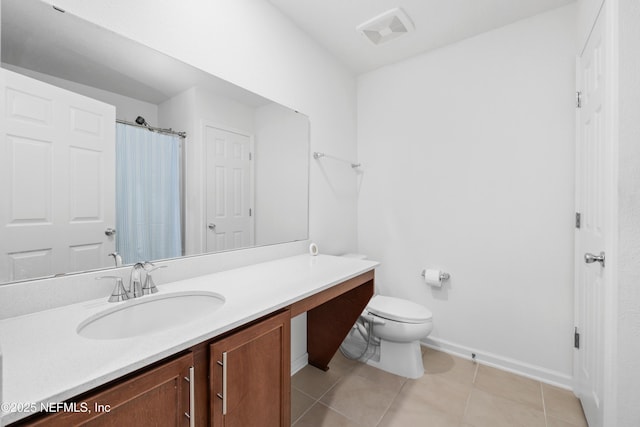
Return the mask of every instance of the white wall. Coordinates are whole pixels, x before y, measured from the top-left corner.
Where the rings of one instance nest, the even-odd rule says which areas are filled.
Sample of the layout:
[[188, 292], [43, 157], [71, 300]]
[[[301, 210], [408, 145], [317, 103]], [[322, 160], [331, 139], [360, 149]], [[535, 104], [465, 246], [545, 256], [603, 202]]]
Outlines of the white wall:
[[254, 132], [254, 114], [255, 108], [234, 100], [223, 97], [205, 89], [197, 87], [196, 90], [196, 115], [200, 121], [205, 120], [224, 127], [229, 130], [241, 132], [251, 136]]
[[299, 219], [306, 219], [308, 215], [308, 189], [307, 182], [298, 178], [307, 174], [309, 158], [307, 142], [309, 135], [308, 117], [273, 103], [256, 109], [254, 118], [255, 130], [255, 216], [256, 244], [261, 245], [275, 242], [299, 240], [307, 234], [307, 222]]
[[176, 131], [183, 131], [187, 133], [187, 136], [192, 138], [196, 130], [196, 120], [195, 116], [196, 104], [196, 88], [191, 88], [178, 94], [158, 105], [158, 127], [171, 128]]
[[639, 387], [640, 379], [640, 267], [638, 260], [640, 256], [640, 221], [638, 217], [640, 210], [640, 123], [640, 41], [640, 3], [634, 0], [619, 0], [619, 27], [617, 33], [619, 44], [619, 172], [618, 214], [619, 222], [618, 240], [619, 246], [617, 302], [618, 318], [617, 339], [616, 378], [610, 379], [616, 381], [617, 410], [615, 424], [620, 427], [631, 427], [640, 425]]
[[[422, 303], [434, 313], [433, 342], [464, 353], [476, 352], [479, 359], [568, 386], [572, 371], [573, 267], [574, 133], [575, 5], [570, 5], [358, 77], [358, 151], [363, 170], [358, 209], [358, 250], [383, 263], [377, 271], [377, 289], [380, 293], [403, 297]], [[425, 267], [437, 267], [450, 273], [452, 279], [440, 290], [430, 289], [421, 281], [420, 272]]]

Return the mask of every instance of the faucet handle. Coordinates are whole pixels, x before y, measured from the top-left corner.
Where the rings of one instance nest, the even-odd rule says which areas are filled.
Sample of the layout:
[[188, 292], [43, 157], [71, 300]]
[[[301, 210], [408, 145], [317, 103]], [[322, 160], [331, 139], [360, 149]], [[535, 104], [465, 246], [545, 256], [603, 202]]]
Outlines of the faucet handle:
[[109, 279], [115, 279], [116, 283], [111, 295], [108, 300], [110, 302], [118, 302], [128, 300], [129, 296], [124, 288], [123, 282], [121, 277], [115, 276], [101, 276], [95, 278], [96, 280]]
[[133, 266], [131, 271], [129, 285], [127, 292], [130, 298], [135, 298], [139, 297], [143, 295], [142, 290], [141, 274], [141, 270], [144, 270], [144, 264], [139, 262]]
[[161, 268], [165, 268], [168, 266], [166, 265], [159, 265], [157, 266], [151, 262], [147, 261], [145, 261], [143, 265], [143, 267], [147, 273], [149, 273]]
[[156, 270], [162, 268], [166, 268], [166, 265], [162, 265], [156, 266], [150, 262], [145, 262], [143, 266], [146, 272], [146, 277], [144, 285], [142, 288], [142, 294], [145, 295], [156, 293], [159, 292], [153, 280], [151, 273]]

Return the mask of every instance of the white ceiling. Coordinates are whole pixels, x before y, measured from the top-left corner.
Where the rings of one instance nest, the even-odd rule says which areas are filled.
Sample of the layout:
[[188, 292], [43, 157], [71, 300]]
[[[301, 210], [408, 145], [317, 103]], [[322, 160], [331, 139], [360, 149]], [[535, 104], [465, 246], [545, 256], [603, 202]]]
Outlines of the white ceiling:
[[[203, 86], [249, 105], [261, 105], [268, 101], [173, 59], [68, 14], [58, 12], [45, 2], [34, 0], [2, 0], [1, 26], [2, 32], [2, 61], [10, 64], [118, 93], [157, 104], [194, 85]], [[267, 0], [279, 9], [355, 74], [359, 74], [463, 39], [572, 2], [573, 0]], [[415, 31], [381, 45], [376, 46], [355, 30], [356, 26], [394, 7], [402, 7], [415, 24]]]
[[[367, 72], [388, 64], [403, 60], [420, 53], [435, 49], [552, 9], [571, 3], [575, 0], [268, 0], [286, 15], [299, 27], [329, 51], [334, 56], [356, 74]], [[415, 26], [414, 31], [382, 45], [375, 46], [355, 30], [356, 26], [386, 11], [399, 6], [409, 15]]]
[[11, 65], [127, 96], [154, 104], [158, 104], [194, 86], [203, 88], [254, 107], [267, 104], [271, 101], [147, 47], [83, 20], [69, 13], [58, 12], [47, 3], [39, 0], [1, 0], [1, 58], [3, 63]]

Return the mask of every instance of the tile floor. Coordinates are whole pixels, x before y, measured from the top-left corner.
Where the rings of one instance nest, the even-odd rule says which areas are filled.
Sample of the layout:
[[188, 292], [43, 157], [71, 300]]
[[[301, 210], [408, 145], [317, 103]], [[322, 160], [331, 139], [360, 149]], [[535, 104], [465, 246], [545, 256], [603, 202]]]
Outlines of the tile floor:
[[330, 370], [326, 372], [307, 366], [292, 377], [292, 425], [296, 427], [412, 427], [416, 426], [451, 427], [587, 427], [586, 422], [579, 402], [570, 391], [548, 385], [434, 350], [424, 348], [425, 375], [417, 380], [396, 376], [361, 363], [348, 360], [338, 353], [330, 364]]

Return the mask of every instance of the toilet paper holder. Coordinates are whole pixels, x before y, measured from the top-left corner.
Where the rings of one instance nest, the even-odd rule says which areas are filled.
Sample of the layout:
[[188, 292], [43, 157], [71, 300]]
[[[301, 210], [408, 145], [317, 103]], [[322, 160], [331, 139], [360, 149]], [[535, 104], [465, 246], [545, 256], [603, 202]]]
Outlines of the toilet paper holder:
[[[440, 280], [447, 280], [450, 278], [450, 274], [445, 272], [441, 272], [439, 276]], [[424, 277], [425, 277], [425, 273], [426, 271], [424, 268], [421, 273], [421, 276]]]

